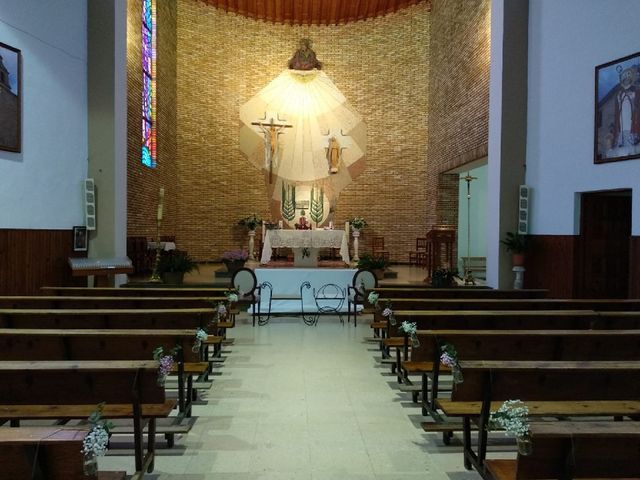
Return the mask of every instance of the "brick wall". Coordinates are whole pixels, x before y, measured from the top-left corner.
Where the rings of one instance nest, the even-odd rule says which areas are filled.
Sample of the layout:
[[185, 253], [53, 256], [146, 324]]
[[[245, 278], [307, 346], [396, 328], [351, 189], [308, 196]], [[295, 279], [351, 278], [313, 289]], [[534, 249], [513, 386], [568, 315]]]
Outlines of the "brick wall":
[[431, 14], [431, 39], [429, 88], [430, 92], [429, 113], [428, 170], [427, 191], [439, 190], [439, 195], [427, 198], [428, 226], [440, 223], [457, 225], [457, 198], [460, 181], [453, 175], [439, 175], [442, 173], [487, 155], [490, 39], [490, 0], [433, 0]]
[[177, 235], [178, 202], [177, 139], [177, 90], [176, 86], [177, 6], [176, 0], [165, 0], [157, 1], [157, 69], [156, 73], [157, 89], [157, 167], [153, 169], [143, 166], [141, 162], [142, 88], [141, 43], [141, 0], [128, 0], [128, 47], [127, 63], [128, 99], [127, 122], [127, 182], [128, 220], [127, 225], [128, 235], [156, 237], [156, 218], [160, 187], [165, 187], [165, 201], [164, 216], [160, 231], [161, 235]]
[[267, 219], [270, 214], [264, 176], [239, 152], [239, 108], [283, 70], [301, 38], [309, 37], [325, 71], [368, 125], [366, 169], [338, 198], [334, 221], [338, 226], [352, 216], [364, 216], [370, 225], [364, 232], [363, 245], [373, 235], [384, 235], [393, 260], [406, 261], [417, 237], [426, 232], [429, 205], [435, 205], [436, 188], [427, 189], [427, 164], [430, 17], [427, 4], [420, 4], [381, 18], [338, 26], [283, 26], [248, 19], [190, 0], [178, 0], [177, 112], [178, 116], [177, 156], [179, 185], [177, 234], [179, 243], [198, 259], [217, 259], [224, 250], [247, 244], [245, 231], [235, 225], [239, 218], [255, 212]]

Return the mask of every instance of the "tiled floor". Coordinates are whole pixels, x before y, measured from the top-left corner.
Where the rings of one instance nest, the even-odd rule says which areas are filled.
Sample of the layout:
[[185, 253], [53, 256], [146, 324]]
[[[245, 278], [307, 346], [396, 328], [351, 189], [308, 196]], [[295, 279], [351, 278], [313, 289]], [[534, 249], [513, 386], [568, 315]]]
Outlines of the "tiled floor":
[[[477, 473], [464, 471], [460, 442], [454, 438], [452, 446], [443, 446], [439, 435], [425, 433], [419, 428], [420, 410], [411, 400], [410, 395], [401, 393], [387, 367], [381, 367], [377, 346], [362, 339], [371, 335], [368, 316], [363, 316], [356, 327], [341, 324], [337, 317], [322, 317], [316, 327], [308, 327], [297, 317], [278, 317], [263, 327], [251, 327], [249, 316], [243, 313], [230, 334], [236, 342], [227, 348], [227, 359], [202, 402], [194, 407], [195, 424], [191, 432], [177, 439], [174, 449], [165, 449], [161, 440], [155, 470], [148, 478], [163, 480], [252, 480], [263, 479], [294, 480], [410, 479], [451, 480], [480, 479]], [[132, 474], [133, 459], [127, 451], [114, 451], [100, 460], [100, 469], [125, 469]], [[415, 271], [414, 276], [419, 279], [423, 272]]]

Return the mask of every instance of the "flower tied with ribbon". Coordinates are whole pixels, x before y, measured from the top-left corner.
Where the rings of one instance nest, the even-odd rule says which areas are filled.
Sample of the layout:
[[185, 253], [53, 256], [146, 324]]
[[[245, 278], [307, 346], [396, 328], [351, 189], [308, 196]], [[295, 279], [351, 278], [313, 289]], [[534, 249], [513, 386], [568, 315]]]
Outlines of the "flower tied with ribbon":
[[98, 404], [96, 410], [92, 412], [88, 418], [88, 422], [91, 424], [91, 428], [83, 441], [81, 452], [83, 455], [83, 468], [85, 475], [93, 476], [97, 474], [98, 467], [97, 462], [97, 457], [105, 455], [108, 448], [109, 433], [113, 425], [110, 421], [101, 420], [105, 402]]
[[417, 323], [413, 322], [403, 321], [400, 327], [401, 332], [402, 330], [406, 335], [410, 337], [413, 347], [419, 347], [420, 343], [417, 336]]
[[180, 348], [179, 346], [174, 347], [169, 354], [165, 355], [163, 347], [160, 346], [153, 350], [153, 359], [159, 362], [158, 378], [157, 382], [160, 387], [165, 385], [166, 378], [171, 371], [175, 362], [175, 356]]
[[202, 342], [207, 340], [208, 336], [207, 332], [203, 329], [202, 328], [198, 328], [195, 333], [195, 338], [194, 343], [192, 347], [192, 351], [195, 352], [199, 352]]
[[463, 383], [463, 376], [459, 364], [457, 351], [454, 346], [450, 343], [446, 342], [442, 342], [439, 344], [441, 353], [440, 358], [440, 363], [452, 369], [453, 380], [455, 384]]
[[392, 309], [392, 305], [390, 301], [388, 299], [385, 304], [385, 308], [382, 310], [381, 315], [386, 318], [387, 318], [390, 324], [394, 326], [395, 326], [397, 322]]
[[379, 298], [379, 294], [374, 291], [371, 291], [368, 296], [368, 302], [373, 305], [376, 306], [378, 302]]
[[531, 451], [530, 427], [528, 418], [529, 410], [527, 406], [520, 400], [506, 400], [495, 412], [491, 412], [489, 418], [487, 426], [490, 429], [503, 428], [506, 436], [512, 436], [517, 437], [519, 452], [524, 455], [529, 455]]
[[238, 293], [236, 290], [232, 289], [225, 292], [225, 296], [229, 305], [231, 306], [233, 304], [238, 302]]

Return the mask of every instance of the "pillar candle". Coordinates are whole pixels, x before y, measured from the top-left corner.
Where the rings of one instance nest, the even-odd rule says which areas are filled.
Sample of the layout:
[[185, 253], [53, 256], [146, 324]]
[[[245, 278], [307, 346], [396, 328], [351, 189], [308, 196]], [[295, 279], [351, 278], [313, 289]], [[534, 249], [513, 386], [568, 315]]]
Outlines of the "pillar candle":
[[282, 229], [283, 227], [283, 221], [281, 220], [279, 220], [278, 223], [279, 228]]
[[265, 233], [266, 227], [265, 228], [265, 223], [263, 220], [262, 225], [262, 241], [264, 242], [266, 231]]
[[347, 222], [349, 221], [345, 222], [345, 233], [347, 236], [348, 238], [349, 232], [349, 222]]

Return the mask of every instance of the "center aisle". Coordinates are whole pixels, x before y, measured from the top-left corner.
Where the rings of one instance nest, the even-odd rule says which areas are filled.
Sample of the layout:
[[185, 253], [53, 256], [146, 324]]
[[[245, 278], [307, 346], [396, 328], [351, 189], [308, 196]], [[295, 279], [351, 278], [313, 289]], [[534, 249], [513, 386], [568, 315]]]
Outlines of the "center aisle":
[[243, 314], [229, 334], [236, 342], [227, 348], [228, 357], [201, 405], [194, 405], [194, 416], [198, 417], [191, 432], [176, 442], [176, 448], [185, 448], [179, 457], [175, 451], [160, 449], [153, 478], [191, 480], [252, 480], [256, 479], [291, 480], [409, 479], [450, 480], [480, 479], [476, 473], [463, 470], [461, 445], [443, 446], [438, 435], [425, 433], [419, 428], [420, 410], [411, 400], [410, 395], [399, 392], [394, 378], [379, 363], [379, 353], [375, 344], [363, 342], [363, 337], [371, 335], [369, 325], [342, 325], [336, 317], [321, 317], [317, 327], [306, 327], [300, 318], [276, 318], [267, 326], [253, 328]]

